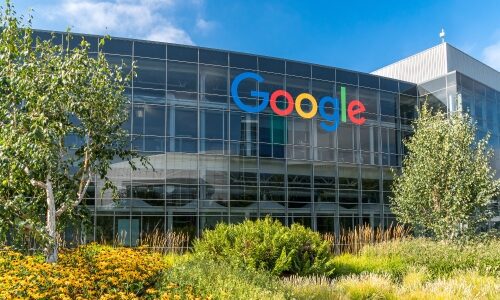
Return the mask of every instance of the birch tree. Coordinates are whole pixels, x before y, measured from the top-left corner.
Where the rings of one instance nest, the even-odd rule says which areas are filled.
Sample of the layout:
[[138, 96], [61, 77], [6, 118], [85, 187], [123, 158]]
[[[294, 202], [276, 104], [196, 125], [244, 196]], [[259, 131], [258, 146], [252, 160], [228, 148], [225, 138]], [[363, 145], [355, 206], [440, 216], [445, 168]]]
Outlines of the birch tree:
[[[82, 39], [78, 47], [63, 46], [60, 42], [35, 40], [31, 25], [31, 19], [23, 21], [22, 17], [17, 17], [12, 5], [7, 1], [1, 12], [0, 62], [0, 231], [5, 239], [7, 232], [15, 234], [29, 233], [45, 246], [47, 261], [56, 262], [58, 253], [57, 234], [66, 225], [59, 222], [74, 213], [83, 200], [90, 183], [95, 178], [103, 180], [105, 188], [112, 189], [116, 196], [116, 188], [106, 175], [110, 168], [111, 160], [117, 157], [127, 160], [133, 165], [131, 158], [138, 156], [131, 152], [126, 132], [121, 127], [128, 117], [128, 100], [123, 94], [132, 74], [124, 74], [123, 66], [111, 66], [101, 51], [93, 56], [89, 55], [89, 43]], [[72, 36], [67, 32], [66, 45]], [[104, 39], [98, 45], [102, 47]]]
[[488, 206], [491, 200], [498, 195], [500, 184], [495, 178], [495, 173], [490, 164], [494, 151], [488, 147], [488, 136], [481, 139], [476, 138], [476, 127], [467, 113], [456, 112], [449, 116], [443, 112], [433, 112], [426, 103], [419, 112], [419, 117], [413, 124], [414, 134], [404, 142], [408, 150], [407, 154], [404, 159], [401, 173], [396, 176], [393, 186], [394, 197], [391, 199], [392, 209], [400, 221], [412, 225], [418, 231], [435, 236], [442, 239], [453, 239], [473, 233], [477, 229], [477, 225], [487, 220], [489, 216]]

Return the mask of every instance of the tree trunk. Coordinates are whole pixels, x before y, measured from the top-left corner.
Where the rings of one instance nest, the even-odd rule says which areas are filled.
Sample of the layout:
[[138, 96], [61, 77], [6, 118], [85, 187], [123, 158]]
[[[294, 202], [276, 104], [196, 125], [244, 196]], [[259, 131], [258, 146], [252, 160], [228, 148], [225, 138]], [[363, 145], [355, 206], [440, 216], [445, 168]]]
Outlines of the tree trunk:
[[52, 183], [49, 175], [47, 178], [46, 186], [47, 198], [47, 212], [46, 229], [49, 237], [49, 241], [46, 248], [46, 261], [50, 263], [56, 262], [58, 257], [58, 248], [56, 232], [56, 214], [55, 201], [52, 187]]

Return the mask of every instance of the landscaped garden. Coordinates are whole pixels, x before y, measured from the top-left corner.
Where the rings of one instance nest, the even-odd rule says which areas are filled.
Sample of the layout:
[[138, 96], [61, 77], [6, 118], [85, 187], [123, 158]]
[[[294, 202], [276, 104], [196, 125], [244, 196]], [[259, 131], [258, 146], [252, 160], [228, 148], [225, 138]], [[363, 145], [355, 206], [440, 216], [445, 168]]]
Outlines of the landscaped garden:
[[[91, 244], [72, 249], [62, 249], [57, 263], [46, 263], [43, 255], [25, 255], [7, 248], [0, 252], [0, 299], [263, 299], [489, 299], [497, 299], [500, 294], [500, 239], [486, 236], [481, 242], [445, 242], [392, 234], [379, 240], [373, 238], [358, 251], [340, 253], [339, 248], [328, 239], [300, 225], [285, 226], [268, 218], [259, 221], [249, 221], [236, 225], [219, 224], [214, 230], [206, 231], [201, 239], [195, 241], [192, 250], [182, 254], [176, 254], [149, 247], [130, 248]], [[364, 234], [358, 235], [358, 242], [368, 231], [365, 227]]]

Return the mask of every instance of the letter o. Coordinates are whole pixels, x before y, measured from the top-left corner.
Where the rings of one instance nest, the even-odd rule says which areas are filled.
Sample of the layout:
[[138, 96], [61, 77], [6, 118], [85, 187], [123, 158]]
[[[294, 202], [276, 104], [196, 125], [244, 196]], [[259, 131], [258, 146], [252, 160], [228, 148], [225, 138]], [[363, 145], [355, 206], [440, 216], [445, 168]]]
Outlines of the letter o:
[[[294, 107], [294, 102], [293, 98], [290, 93], [284, 90], [276, 90], [271, 94], [270, 99], [270, 105], [272, 109], [277, 115], [284, 116], [288, 115], [293, 111]], [[279, 97], [281, 96], [285, 97], [288, 103], [288, 107], [285, 109], [281, 109], [278, 107], [276, 102], [278, 97]]]
[[[318, 105], [316, 100], [311, 94], [307, 93], [301, 93], [303, 94], [298, 95], [295, 102], [295, 108], [299, 116], [300, 116], [305, 119], [309, 119], [315, 116], [316, 114], [318, 109]], [[302, 101], [306, 99], [311, 102], [312, 107], [311, 111], [307, 112], [307, 113], [302, 110], [301, 105]]]

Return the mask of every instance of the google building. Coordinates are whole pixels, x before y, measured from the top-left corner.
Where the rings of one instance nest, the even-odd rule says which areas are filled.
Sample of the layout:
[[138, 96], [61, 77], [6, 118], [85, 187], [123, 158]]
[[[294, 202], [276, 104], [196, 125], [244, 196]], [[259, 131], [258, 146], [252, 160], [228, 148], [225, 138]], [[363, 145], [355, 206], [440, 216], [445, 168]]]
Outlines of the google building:
[[[195, 236], [221, 222], [235, 223], [268, 215], [286, 224], [299, 223], [318, 231], [334, 233], [361, 224], [386, 227], [396, 221], [389, 207], [393, 170], [399, 169], [405, 150], [402, 140], [411, 135], [411, 121], [417, 117], [417, 107], [426, 98], [433, 107], [448, 111], [469, 111], [478, 123], [479, 136], [491, 132], [491, 145], [500, 155], [500, 73], [447, 43], [443, 43], [368, 74], [339, 68], [264, 56], [190, 46], [117, 38], [112, 38], [103, 48], [110, 62], [130, 64], [135, 61], [137, 74], [126, 93], [131, 101], [129, 121], [124, 126], [130, 133], [130, 146], [147, 157], [154, 168], [132, 170], [126, 161], [114, 161], [109, 175], [120, 190], [120, 201], [113, 201], [107, 191], [101, 196], [102, 182], [96, 179], [89, 189], [85, 203], [92, 215], [93, 229], [86, 233], [86, 240], [109, 241], [125, 232], [125, 244], [134, 245], [140, 234], [155, 231], [182, 230]], [[91, 51], [96, 51], [98, 36], [83, 35], [91, 44]], [[36, 31], [41, 39], [50, 39], [50, 32]], [[500, 159], [498, 154], [492, 164], [500, 170]], [[66, 42], [61, 34], [56, 34], [56, 41]], [[493, 208], [499, 216], [498, 203], [492, 202]], [[79, 43], [81, 36], [76, 34], [72, 42]]]

